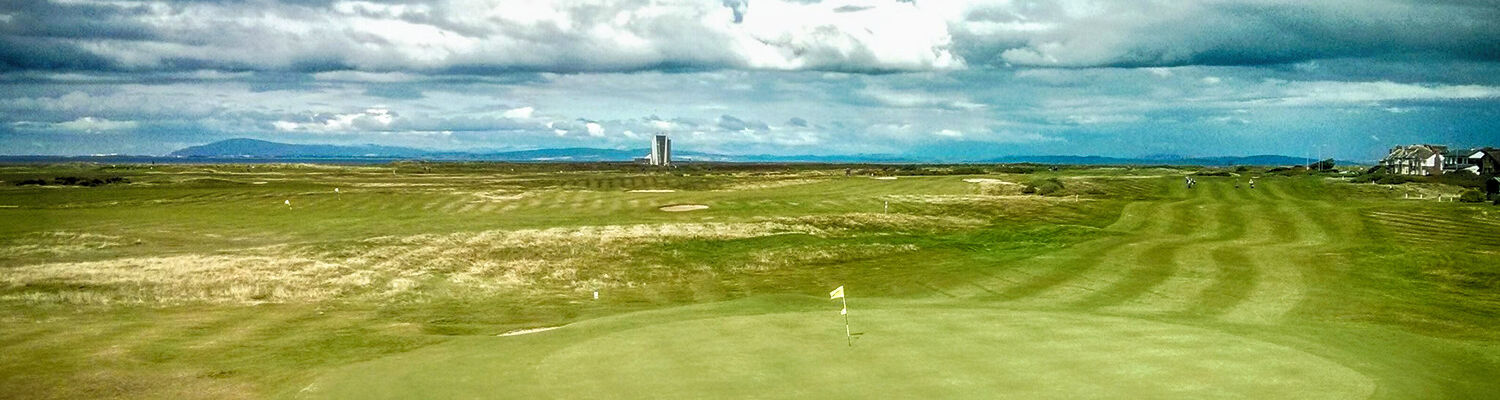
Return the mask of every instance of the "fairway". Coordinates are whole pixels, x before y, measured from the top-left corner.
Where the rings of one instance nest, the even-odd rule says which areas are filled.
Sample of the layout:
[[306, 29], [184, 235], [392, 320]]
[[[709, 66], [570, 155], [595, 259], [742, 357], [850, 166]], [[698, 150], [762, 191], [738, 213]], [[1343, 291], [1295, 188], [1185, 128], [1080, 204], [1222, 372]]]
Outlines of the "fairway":
[[[898, 174], [883, 166], [855, 172], [817, 167], [717, 166], [666, 173], [624, 165], [574, 171], [555, 165], [399, 164], [388, 166], [324, 166], [8, 167], [0, 178], [86, 174], [130, 176], [131, 184], [89, 188], [0, 187], [0, 296], [7, 325], [0, 333], [0, 384], [14, 388], [0, 397], [103, 398], [1033, 398], [1288, 398], [1333, 399], [1482, 398], [1499, 391], [1500, 272], [1492, 265], [1500, 246], [1500, 211], [1488, 205], [1409, 200], [1413, 194], [1453, 191], [1443, 186], [1357, 185], [1332, 176], [1277, 176], [1247, 169], [1242, 176], [1198, 176], [1192, 190], [1181, 184], [1191, 170], [1152, 168], [1005, 169], [962, 175], [937, 167]], [[846, 285], [854, 337], [848, 346], [837, 302], [826, 300], [829, 289]], [[1056, 181], [1062, 190], [1045, 196], [1023, 194], [1014, 182]]]

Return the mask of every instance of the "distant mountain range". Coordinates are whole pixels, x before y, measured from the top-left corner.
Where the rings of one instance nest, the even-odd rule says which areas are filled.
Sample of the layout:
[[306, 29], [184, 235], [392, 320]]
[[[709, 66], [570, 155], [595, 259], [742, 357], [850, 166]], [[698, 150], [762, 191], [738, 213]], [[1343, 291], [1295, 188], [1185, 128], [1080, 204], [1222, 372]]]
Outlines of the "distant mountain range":
[[[369, 145], [352, 146], [287, 144], [253, 139], [238, 138], [185, 148], [169, 153], [169, 158], [259, 159], [406, 159], [472, 161], [547, 162], [625, 162], [647, 155], [648, 149], [563, 148], [490, 152], [431, 151], [404, 147]], [[1053, 156], [1008, 156], [977, 160], [953, 160], [949, 162], [974, 163], [1024, 163], [1090, 165], [1183, 165], [1228, 166], [1248, 165], [1269, 166], [1302, 165], [1313, 161], [1307, 158], [1272, 155], [1262, 155], [1238, 157], [1187, 157], [1172, 155], [1155, 155], [1138, 158], [1124, 158], [1093, 156]], [[872, 154], [838, 155], [789, 155], [730, 155], [685, 151], [673, 151], [673, 158], [682, 161], [731, 162], [884, 163], [918, 163], [931, 161], [892, 155]]]

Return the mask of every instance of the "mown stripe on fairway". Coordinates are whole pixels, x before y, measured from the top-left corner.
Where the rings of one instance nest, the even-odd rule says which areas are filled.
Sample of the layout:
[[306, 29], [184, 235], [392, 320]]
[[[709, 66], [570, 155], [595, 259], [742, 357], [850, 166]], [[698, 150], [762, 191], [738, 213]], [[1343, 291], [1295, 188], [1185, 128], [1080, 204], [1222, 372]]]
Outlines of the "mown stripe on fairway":
[[1177, 259], [1179, 251], [1186, 247], [1213, 238], [1227, 236], [1222, 230], [1234, 230], [1223, 221], [1224, 214], [1214, 215], [1209, 210], [1215, 203], [1210, 191], [1201, 186], [1192, 190], [1196, 200], [1176, 204], [1171, 210], [1170, 236], [1153, 238], [1151, 244], [1140, 246], [1143, 250], [1128, 257], [1120, 256], [1120, 260], [1134, 260], [1135, 266], [1103, 287], [1096, 287], [1084, 297], [1070, 302], [1073, 307], [1092, 309], [1119, 304], [1148, 295], [1153, 299], [1145, 299], [1145, 304], [1136, 304], [1137, 308], [1144, 305], [1149, 309], [1159, 305], [1151, 301], [1170, 296], [1158, 287], [1168, 282], [1169, 278], [1181, 271], [1182, 267]]
[[1214, 316], [1221, 315], [1233, 307], [1247, 300], [1256, 284], [1260, 271], [1246, 255], [1243, 248], [1236, 246], [1224, 246], [1212, 250], [1211, 259], [1218, 268], [1218, 275], [1214, 277], [1212, 285], [1204, 289], [1182, 313], [1197, 316]]
[[1366, 212], [1366, 216], [1379, 224], [1391, 234], [1401, 237], [1412, 243], [1433, 243], [1445, 241], [1476, 242], [1480, 244], [1500, 245], [1500, 229], [1500, 224], [1493, 224], [1476, 218], [1466, 221], [1459, 220], [1437, 214], [1378, 210]]
[[1122, 276], [1103, 287], [1097, 287], [1081, 299], [1071, 302], [1070, 306], [1076, 308], [1093, 309], [1126, 301], [1142, 295], [1165, 281], [1179, 268], [1174, 258], [1178, 250], [1187, 245], [1181, 240], [1150, 245], [1134, 257], [1135, 266]]
[[1265, 203], [1261, 205], [1261, 214], [1270, 227], [1266, 235], [1266, 241], [1245, 247], [1245, 256], [1256, 270], [1257, 279], [1253, 288], [1243, 300], [1219, 315], [1222, 320], [1243, 323], [1269, 323], [1280, 319], [1303, 300], [1307, 292], [1305, 269], [1298, 264], [1307, 261], [1301, 256], [1309, 246], [1299, 242], [1301, 236], [1296, 230], [1296, 224], [1285, 219], [1291, 218], [1280, 208], [1286, 207], [1286, 202], [1277, 204]]
[[1215, 215], [1217, 234], [1210, 238], [1186, 242], [1175, 253], [1175, 267], [1170, 275], [1139, 296], [1107, 307], [1101, 311], [1148, 314], [1178, 314], [1186, 312], [1199, 304], [1201, 296], [1214, 287], [1222, 284], [1222, 280], [1234, 278], [1224, 270], [1229, 267], [1217, 263], [1213, 256], [1216, 251], [1228, 247], [1244, 245], [1248, 223], [1240, 204], [1225, 202], [1211, 205]]
[[[1105, 256], [1121, 246], [1128, 245], [1139, 239], [1133, 237], [1110, 237], [1077, 244], [1064, 250], [1019, 261], [1007, 269], [987, 273], [975, 280], [974, 284], [987, 290], [975, 291], [971, 288], [961, 287], [950, 290], [955, 294], [967, 297], [991, 296], [991, 300], [1012, 301], [1031, 297], [1066, 282], [1074, 280], [1101, 264]], [[1137, 202], [1127, 208], [1122, 219], [1128, 219], [1131, 230], [1144, 230], [1156, 225], [1166, 224], [1159, 218], [1150, 218], [1166, 205], [1162, 202]], [[1121, 224], [1117, 222], [1112, 226]]]
[[1134, 284], [1143, 277], [1131, 277], [1137, 272], [1159, 271], [1175, 267], [1155, 263], [1142, 264], [1148, 253], [1172, 252], [1187, 239], [1178, 232], [1178, 226], [1195, 225], [1199, 218], [1200, 206], [1206, 199], [1195, 197], [1166, 205], [1167, 211], [1172, 214], [1170, 218], [1153, 218], [1152, 223], [1135, 235], [1127, 237], [1122, 245], [1080, 257], [1072, 272], [1061, 282], [1050, 282], [1046, 288], [1029, 294], [1024, 298], [1017, 299], [1018, 303], [1046, 307], [1055, 307], [1063, 305], [1078, 306], [1089, 308], [1111, 303], [1116, 296], [1137, 289], [1120, 286]]

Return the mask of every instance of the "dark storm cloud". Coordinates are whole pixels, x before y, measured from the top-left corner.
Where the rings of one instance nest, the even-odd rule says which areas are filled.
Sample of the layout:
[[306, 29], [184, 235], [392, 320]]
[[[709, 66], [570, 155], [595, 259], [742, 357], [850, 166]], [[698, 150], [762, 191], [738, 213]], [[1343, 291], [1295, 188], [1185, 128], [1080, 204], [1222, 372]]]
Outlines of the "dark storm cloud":
[[962, 68], [966, 66], [1112, 66], [1259, 65], [1334, 58], [1419, 58], [1500, 61], [1500, 2], [1419, 2], [1402, 0], [1268, 1], [1097, 2], [1081, 0], [1018, 2], [961, 1], [925, 3], [875, 2], [859, 5], [774, 0], [713, 2], [612, 0], [583, 4], [551, 1], [454, 3], [441, 0], [401, 2], [328, 1], [288, 2], [118, 2], [21, 0], [0, 5], [0, 66], [10, 70], [146, 71], [196, 70], [316, 72], [346, 70], [473, 74], [663, 70], [770, 69], [882, 72]]
[[392, 99], [420, 99], [424, 97], [422, 90], [416, 87], [408, 85], [372, 84], [363, 92], [367, 95], [377, 97]]
[[760, 131], [769, 130], [769, 127], [766, 123], [758, 121], [748, 121], [726, 114], [720, 116], [715, 124], [724, 130], [731, 131], [759, 130]]
[[1081, 67], [1108, 66], [1256, 65], [1342, 57], [1383, 57], [1416, 55], [1429, 58], [1491, 60], [1500, 59], [1500, 23], [1500, 3], [1453, 3], [1439, 4], [1386, 0], [1366, 1], [1282, 2], [1183, 2], [1163, 3], [1129, 2], [1094, 4], [1082, 2], [1042, 2], [1033, 7], [988, 7], [969, 12], [967, 23], [955, 31], [958, 53], [971, 63], [987, 62], [1020, 65]]
[[1361, 159], [1388, 146], [1368, 139], [1372, 133], [1391, 140], [1477, 142], [1494, 128], [1500, 95], [1500, 4], [1477, 1], [1414, 2], [1405, 0], [1105, 2], [1085, 0], [897, 2], [633, 0], [563, 1], [238, 1], [138, 2], [21, 0], [0, 5], [0, 150], [49, 153], [165, 153], [181, 146], [237, 136], [306, 143], [373, 143], [447, 149], [565, 147], [640, 148], [651, 133], [670, 133], [681, 148], [728, 153], [903, 153], [939, 159], [991, 154], [1073, 154], [1132, 155], [1175, 152], [1202, 155], [1276, 153], [1325, 136], [1350, 143], [1347, 158]]

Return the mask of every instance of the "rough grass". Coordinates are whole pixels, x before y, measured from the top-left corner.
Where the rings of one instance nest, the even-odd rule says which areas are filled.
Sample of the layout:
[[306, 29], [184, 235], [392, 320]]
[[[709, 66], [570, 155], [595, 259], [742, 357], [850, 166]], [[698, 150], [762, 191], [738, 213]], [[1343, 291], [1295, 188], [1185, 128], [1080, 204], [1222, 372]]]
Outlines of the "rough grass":
[[[273, 165], [0, 167], [0, 181], [52, 176], [126, 176], [132, 183], [89, 188], [0, 187], [0, 305], [0, 398], [255, 398], [317, 393], [337, 397], [402, 379], [337, 380], [376, 365], [400, 377], [408, 357], [505, 357], [491, 368], [528, 368], [527, 361], [591, 352], [590, 340], [644, 340], [636, 336], [606, 337], [625, 327], [706, 340], [727, 331], [754, 334], [757, 346], [803, 346], [828, 332], [776, 317], [715, 325], [685, 321], [827, 309], [819, 297], [838, 284], [851, 287], [851, 306], [874, 302], [890, 316], [933, 316], [930, 325], [966, 333], [927, 343], [928, 326], [870, 327], [860, 344], [901, 342], [921, 351], [870, 356], [874, 374], [914, 376], [910, 366], [952, 361], [964, 371], [999, 370], [1040, 374], [1044, 387], [994, 380], [996, 375], [937, 375], [871, 392], [941, 396], [1074, 397], [1100, 376], [1073, 376], [1111, 354], [1131, 354], [1116, 365], [1159, 384], [1130, 385], [1130, 397], [1270, 397], [1363, 394], [1370, 381], [1376, 398], [1474, 398], [1496, 393], [1500, 271], [1494, 266], [1500, 211], [1490, 206], [1404, 199], [1402, 189], [1310, 177], [1257, 178], [1257, 190], [1232, 187], [1239, 178], [1202, 177], [1193, 191], [1181, 186], [1182, 170], [1093, 168], [1011, 174], [911, 176], [882, 181], [814, 167], [697, 166], [668, 173], [624, 165], [399, 164], [382, 166]], [[669, 375], [715, 350], [690, 345], [674, 358], [639, 352], [610, 353]], [[555, 383], [480, 368], [494, 389], [557, 396]], [[995, 184], [1053, 178], [1064, 183], [1062, 191], [1046, 197], [996, 192]], [[1185, 333], [1181, 343], [1221, 343], [1225, 349], [1144, 346], [1162, 326]], [[1344, 374], [1311, 386], [1269, 386], [1229, 382], [1238, 375], [1259, 382], [1293, 382], [1305, 370]], [[750, 351], [745, 371], [810, 364], [767, 351]], [[506, 338], [538, 347], [482, 342], [516, 329], [565, 325], [570, 328]], [[403, 389], [452, 390], [457, 397], [485, 387], [436, 380]], [[1185, 377], [1184, 360], [1215, 360], [1224, 357], [1212, 376]], [[1094, 341], [1055, 340], [1070, 326], [1098, 326]], [[666, 214], [658, 206], [702, 203], [710, 209]], [[1033, 325], [975, 320], [981, 314], [1033, 321]], [[731, 382], [751, 391], [766, 389], [745, 377]], [[547, 367], [561, 375], [584, 373], [554, 362]], [[442, 379], [473, 378], [446, 369]], [[594, 385], [624, 385], [601, 377]], [[979, 350], [975, 344], [1011, 343]]]

